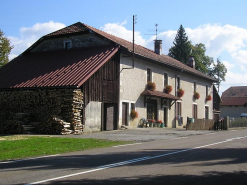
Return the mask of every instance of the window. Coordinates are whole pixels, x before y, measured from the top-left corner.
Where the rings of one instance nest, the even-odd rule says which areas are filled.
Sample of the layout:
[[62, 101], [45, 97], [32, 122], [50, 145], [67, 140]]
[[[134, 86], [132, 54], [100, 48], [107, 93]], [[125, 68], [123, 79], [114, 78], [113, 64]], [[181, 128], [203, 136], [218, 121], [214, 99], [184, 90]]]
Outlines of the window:
[[208, 85], [206, 85], [206, 98], [208, 95]]
[[135, 103], [131, 103], [131, 110], [135, 110]]
[[180, 77], [177, 77], [177, 89], [181, 88], [180, 83]]
[[196, 82], [194, 82], [194, 93], [197, 92], [196, 89]]
[[182, 107], [181, 102], [177, 102], [177, 109], [176, 114], [177, 118], [180, 117], [181, 117], [182, 113]]
[[152, 72], [150, 68], [147, 68], [147, 82], [150, 81], [152, 81]]
[[209, 107], [207, 106], [205, 106], [205, 119], [209, 119]]
[[192, 110], [193, 108], [192, 113], [192, 117], [195, 119], [197, 119], [197, 104], [193, 104]]
[[64, 41], [64, 47], [65, 49], [69, 49], [72, 48], [72, 44], [71, 41]]
[[168, 85], [168, 77], [167, 73], [164, 73], [164, 86], [167, 85]]

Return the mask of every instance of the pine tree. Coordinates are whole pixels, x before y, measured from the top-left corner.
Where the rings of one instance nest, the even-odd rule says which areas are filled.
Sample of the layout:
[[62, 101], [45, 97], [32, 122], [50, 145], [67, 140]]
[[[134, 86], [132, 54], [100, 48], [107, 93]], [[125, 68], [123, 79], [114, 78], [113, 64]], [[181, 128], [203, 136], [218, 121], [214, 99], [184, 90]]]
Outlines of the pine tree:
[[186, 64], [187, 61], [191, 53], [191, 42], [189, 41], [185, 31], [182, 25], [180, 25], [180, 27], [177, 32], [177, 34], [173, 43], [174, 45], [169, 50], [168, 56], [169, 54], [169, 56], [174, 58]]
[[9, 62], [9, 60], [8, 56], [10, 53], [13, 47], [14, 46], [10, 46], [10, 42], [8, 38], [5, 37], [3, 32], [0, 29], [0, 67], [1, 67]]

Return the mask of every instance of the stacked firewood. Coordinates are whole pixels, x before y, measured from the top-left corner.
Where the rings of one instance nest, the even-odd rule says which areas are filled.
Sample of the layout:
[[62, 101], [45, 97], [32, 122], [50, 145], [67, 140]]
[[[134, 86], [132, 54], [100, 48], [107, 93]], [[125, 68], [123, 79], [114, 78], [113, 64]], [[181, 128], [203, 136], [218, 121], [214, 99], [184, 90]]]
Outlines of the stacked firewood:
[[64, 120], [71, 123], [72, 127], [72, 128], [74, 131], [74, 133], [78, 134], [83, 132], [82, 122], [82, 118], [81, 113], [83, 105], [83, 93], [79, 89], [73, 90], [72, 91], [74, 92], [71, 92], [71, 90], [65, 90], [63, 95], [64, 99], [64, 101], [62, 105], [62, 115]]

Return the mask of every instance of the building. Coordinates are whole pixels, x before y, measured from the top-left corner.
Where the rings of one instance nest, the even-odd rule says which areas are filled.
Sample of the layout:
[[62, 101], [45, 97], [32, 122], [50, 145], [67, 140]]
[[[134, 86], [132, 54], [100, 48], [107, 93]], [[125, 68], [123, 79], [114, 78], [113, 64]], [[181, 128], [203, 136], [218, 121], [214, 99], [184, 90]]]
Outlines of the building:
[[241, 114], [243, 113], [247, 113], [247, 86], [232, 86], [223, 92], [221, 97], [222, 101], [222, 102], [220, 105], [221, 112], [220, 116], [223, 117], [227, 116], [235, 118], [240, 118]]
[[[104, 32], [79, 22], [44, 36], [35, 43], [20, 55], [5, 66], [0, 69], [0, 78], [5, 80], [0, 82], [0, 89], [1, 93], [8, 92], [8, 98], [23, 91], [33, 91], [38, 90], [48, 92], [61, 98], [63, 104], [72, 106], [62, 106], [59, 116], [77, 126], [83, 125], [84, 132], [88, 132], [104, 130], [114, 130], [124, 125], [136, 128], [141, 118], [159, 120], [164, 121], [167, 127], [179, 128], [185, 126], [187, 117], [213, 119], [213, 85], [214, 79], [195, 69], [195, 62], [192, 56], [188, 60], [188, 65], [182, 63], [168, 56], [161, 54], [162, 46], [162, 40], [156, 40], [154, 46], [154, 51], [136, 44], [134, 46], [134, 56], [133, 53], [133, 43], [127, 41]], [[154, 91], [147, 89], [147, 82], [155, 82], [156, 88]], [[130, 114], [132, 110], [138, 111], [139, 117], [136, 119], [132, 119]], [[165, 93], [165, 85], [170, 85], [173, 89], [170, 94]], [[185, 94], [181, 97], [177, 96], [182, 88]], [[80, 100], [74, 97], [75, 92], [81, 96]], [[63, 95], [70, 96], [75, 98], [69, 99]]]

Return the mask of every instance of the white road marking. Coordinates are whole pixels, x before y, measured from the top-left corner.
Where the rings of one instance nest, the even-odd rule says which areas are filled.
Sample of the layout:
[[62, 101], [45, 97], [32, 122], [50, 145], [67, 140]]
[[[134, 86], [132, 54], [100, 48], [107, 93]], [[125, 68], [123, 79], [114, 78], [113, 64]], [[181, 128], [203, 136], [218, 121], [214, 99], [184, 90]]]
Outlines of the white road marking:
[[241, 137], [231, 138], [223, 141], [210, 144], [206, 145], [204, 145], [188, 149], [181, 150], [169, 153], [159, 155], [155, 156], [148, 156], [131, 160], [121, 162], [117, 163], [110, 164], [108, 165], [100, 166], [94, 169], [77, 173], [67, 175], [53, 178], [40, 181], [34, 182], [25, 185], [31, 185], [43, 183], [56, 180], [62, 179], [74, 176], [80, 175], [97, 171], [99, 171], [115, 167], [117, 167], [125, 165], [148, 160], [157, 158], [171, 155], [179, 153], [181, 153], [198, 149], [203, 148], [210, 146], [216, 145], [228, 142], [238, 139], [242, 139], [247, 138], [247, 136], [245, 136]]
[[210, 135], [215, 134], [217, 133], [209, 133], [207, 134], [204, 135]]
[[61, 155], [62, 154], [58, 154], [54, 155], [42, 156], [40, 157], [30, 158], [18, 160], [14, 160], [2, 162], [0, 162], [0, 164], [4, 164], [8, 163], [19, 162], [24, 161], [37, 159], [44, 158], [52, 157]]
[[140, 143], [135, 143], [133, 144], [127, 144], [123, 145], [111, 146], [114, 147], [121, 147], [133, 145], [142, 144]]
[[175, 140], [180, 139], [187, 138], [189, 137], [180, 137], [171, 139], [169, 140]]

